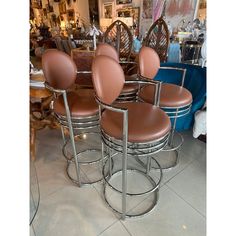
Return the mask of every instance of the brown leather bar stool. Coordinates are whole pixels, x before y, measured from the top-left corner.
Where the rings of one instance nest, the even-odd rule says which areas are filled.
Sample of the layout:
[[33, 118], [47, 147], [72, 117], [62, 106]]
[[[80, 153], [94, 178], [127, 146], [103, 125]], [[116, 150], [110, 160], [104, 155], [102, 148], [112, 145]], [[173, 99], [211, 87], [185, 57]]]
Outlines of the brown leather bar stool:
[[[125, 80], [124, 72], [118, 62], [110, 57], [99, 55], [93, 61], [92, 68], [93, 82], [96, 95], [96, 100], [99, 105], [100, 124], [102, 141], [102, 150], [105, 147], [114, 151], [113, 156], [109, 155], [108, 164], [109, 175], [106, 178], [104, 171], [107, 167], [107, 161], [103, 165], [104, 185], [104, 197], [107, 204], [116, 212], [121, 214], [122, 218], [140, 216], [150, 212], [156, 206], [158, 198], [158, 192], [159, 186], [162, 176], [161, 168], [157, 160], [152, 160], [160, 167], [154, 172], [160, 174], [158, 182], [153, 179], [150, 174], [151, 157], [163, 149], [168, 141], [171, 125], [170, 120], [166, 113], [158, 107], [158, 95], [160, 86], [160, 82], [135, 80], [129, 81]], [[116, 101], [125, 83], [151, 85], [155, 87], [155, 98], [153, 104], [130, 101], [120, 103]], [[155, 195], [151, 207], [139, 213], [130, 214], [127, 210], [127, 196], [134, 197], [146, 195], [151, 193]], [[128, 166], [128, 157], [137, 156], [141, 158], [146, 158], [148, 163], [147, 167], [142, 170]], [[122, 210], [119, 210], [112, 202], [107, 195], [107, 189], [108, 187], [122, 195]], [[139, 190], [143, 187], [137, 181], [127, 184], [127, 182], [131, 175], [136, 175], [135, 178], [141, 175], [147, 181], [150, 186], [146, 186], [145, 190]], [[117, 166], [114, 161], [114, 168], [111, 168], [112, 159], [116, 153], [122, 153], [122, 167], [117, 170]], [[122, 186], [118, 187], [113, 184], [113, 179], [122, 176]], [[137, 188], [136, 191], [127, 187]]]
[[[125, 84], [117, 100], [121, 101], [119, 102], [126, 101], [135, 101], [137, 98], [137, 94], [139, 87], [137, 84]], [[103, 55], [108, 56], [112, 58], [119, 63], [123, 63], [119, 61], [119, 57], [117, 52], [116, 49], [112, 46], [106, 43], [100, 43], [97, 47], [97, 48], [95, 52], [95, 56]], [[125, 75], [125, 80], [133, 80], [134, 78], [134, 77], [127, 75]], [[130, 63], [134, 64], [134, 62], [128, 62], [126, 63]]]
[[[190, 111], [192, 102], [192, 95], [187, 89], [183, 87], [186, 71], [186, 69], [171, 67], [160, 67], [160, 59], [158, 55], [155, 50], [149, 47], [143, 46], [140, 51], [139, 58], [139, 76], [143, 79], [153, 80], [159, 70], [159, 69], [163, 69], [178, 70], [182, 73], [182, 80], [180, 86], [174, 84], [166, 83], [162, 83], [161, 87], [160, 100], [159, 106], [167, 113], [170, 118], [173, 118], [173, 122], [172, 131], [170, 136], [169, 143], [163, 151], [171, 151], [174, 156], [174, 164], [167, 166], [166, 167], [162, 166], [163, 169], [169, 169], [177, 165], [178, 161], [178, 151], [183, 142], [183, 138], [180, 134], [175, 131], [176, 123], [177, 118], [186, 115]], [[139, 99], [145, 102], [152, 103], [154, 95], [154, 91], [153, 87], [148, 85], [140, 89], [139, 95]], [[173, 140], [175, 134], [179, 136], [178, 142], [174, 144]]]
[[[52, 109], [61, 126], [62, 135], [64, 143], [62, 150], [67, 162], [67, 175], [74, 183], [80, 186], [83, 184], [90, 184], [93, 182], [81, 183], [81, 167], [84, 165], [101, 164], [103, 160], [101, 158], [101, 149], [89, 149], [79, 152], [77, 150], [75, 139], [79, 137], [80, 141], [85, 134], [89, 132], [95, 132], [99, 125], [98, 120], [99, 119], [98, 112], [98, 106], [94, 98], [94, 91], [91, 89], [79, 89], [75, 91], [69, 89], [74, 84], [76, 77], [76, 66], [70, 56], [65, 53], [55, 49], [50, 49], [43, 54], [42, 61], [42, 67], [46, 81], [45, 86], [54, 93], [54, 97], [52, 105]], [[96, 151], [98, 154], [95, 160], [86, 159], [86, 154], [91, 151]], [[76, 177], [73, 177], [70, 171], [71, 163], [75, 163]], [[66, 140], [64, 132], [64, 128], [69, 130], [69, 138]], [[72, 154], [70, 155], [67, 150], [69, 142], [72, 148]], [[79, 134], [75, 135], [73, 134], [77, 131]], [[95, 182], [99, 181], [103, 178], [93, 181]]]

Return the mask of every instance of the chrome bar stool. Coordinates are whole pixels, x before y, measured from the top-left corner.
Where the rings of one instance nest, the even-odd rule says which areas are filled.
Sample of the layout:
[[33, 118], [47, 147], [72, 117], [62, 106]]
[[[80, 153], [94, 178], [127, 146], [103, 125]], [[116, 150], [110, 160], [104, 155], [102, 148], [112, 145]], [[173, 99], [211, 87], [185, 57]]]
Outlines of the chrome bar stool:
[[[158, 100], [161, 82], [153, 81], [144, 81], [138, 80], [126, 81], [122, 68], [117, 61], [107, 56], [101, 55], [94, 58], [92, 66], [92, 75], [94, 87], [96, 95], [96, 100], [99, 105], [99, 111], [102, 145], [103, 149], [106, 147], [113, 151], [113, 156], [109, 155], [108, 159], [104, 164], [103, 168], [104, 184], [104, 195], [105, 201], [111, 209], [120, 214], [123, 220], [127, 217], [135, 217], [144, 215], [150, 212], [156, 206], [158, 199], [158, 193], [159, 187], [162, 177], [161, 167], [157, 161], [152, 159], [153, 155], [161, 151], [167, 144], [171, 128], [170, 120], [166, 113], [158, 107]], [[121, 103], [116, 101], [125, 84], [135, 84], [152, 85], [155, 89], [154, 104], [130, 101]], [[149, 194], [154, 194], [154, 198], [151, 206], [138, 213], [130, 213], [127, 209], [127, 196], [132, 197], [145, 196]], [[121, 211], [109, 198], [107, 194], [108, 189], [121, 195]], [[140, 165], [141, 169], [129, 166], [131, 159], [138, 165], [133, 156], [137, 156], [147, 159], [148, 164], [146, 168]], [[131, 176], [142, 177], [151, 185], [143, 190], [141, 184], [137, 181], [129, 183]], [[157, 181], [150, 175], [150, 167], [152, 161], [160, 168], [153, 171], [159, 176]], [[119, 169], [114, 161], [113, 169], [111, 165], [115, 154], [121, 154], [121, 159], [122, 165]], [[121, 177], [121, 186], [117, 186], [113, 183], [114, 179]], [[107, 167], [109, 175], [106, 178], [105, 171]], [[135, 186], [137, 189], [131, 189]]]
[[[112, 58], [116, 61], [122, 65], [122, 64], [126, 64], [137, 65], [137, 63], [130, 61], [125, 62], [123, 61], [119, 61], [119, 57], [117, 52], [115, 48], [112, 46], [106, 43], [100, 43], [97, 47], [97, 48], [95, 52], [95, 56], [103, 55], [108, 56]], [[139, 87], [137, 84], [125, 84], [121, 92], [121, 93], [117, 99], [117, 100], [121, 102], [128, 101], [133, 101], [137, 100], [137, 94]], [[134, 77], [129, 75], [125, 75], [125, 80], [134, 80]]]
[[[70, 89], [74, 84], [77, 68], [70, 56], [65, 53], [55, 49], [49, 49], [43, 54], [42, 61], [42, 67], [46, 81], [45, 86], [54, 93], [54, 97], [52, 105], [52, 111], [60, 124], [63, 138], [63, 146], [62, 151], [67, 161], [67, 166], [66, 171], [68, 176], [73, 182], [79, 186], [83, 184], [90, 184], [102, 180], [102, 167], [103, 157], [101, 154], [101, 149], [87, 149], [79, 152], [77, 151], [76, 140], [79, 141], [88, 133], [94, 134], [98, 132], [99, 120], [99, 111], [98, 106], [94, 98], [94, 91], [91, 89], [82, 89], [74, 90]], [[81, 167], [84, 165], [96, 165], [100, 166], [100, 177], [94, 181], [81, 183]], [[95, 159], [91, 159], [87, 158], [86, 154], [91, 151], [95, 152], [96, 156]], [[75, 166], [76, 174], [75, 178], [70, 172], [70, 168], [73, 163]], [[64, 130], [69, 130], [69, 138], [66, 139]], [[71, 148], [72, 150], [72, 154], [70, 154], [67, 149], [70, 142]], [[79, 133], [75, 135], [76, 131]]]
[[[183, 87], [185, 78], [186, 70], [181, 68], [171, 67], [160, 67], [160, 60], [158, 55], [155, 50], [149, 47], [143, 46], [140, 51], [139, 58], [139, 77], [143, 79], [153, 80], [160, 68], [161, 69], [177, 70], [182, 72], [182, 78], [180, 86], [178, 85], [167, 83], [162, 83], [160, 95], [160, 101], [159, 105], [161, 109], [163, 109], [170, 118], [173, 119], [173, 123], [169, 141], [163, 152], [159, 154], [159, 158], [166, 158], [165, 151], [171, 152], [174, 162], [172, 165], [171, 163], [165, 166], [162, 165], [162, 169], [170, 169], [175, 166], [176, 166], [179, 160], [179, 149], [183, 142], [183, 138], [181, 134], [175, 131], [177, 118], [187, 115], [190, 111], [192, 103], [192, 95], [187, 89]], [[154, 95], [154, 91], [153, 87], [148, 85], [141, 88], [138, 95], [140, 100], [145, 102], [152, 103]], [[174, 143], [174, 136], [177, 141]], [[163, 154], [163, 157], [160, 155]]]

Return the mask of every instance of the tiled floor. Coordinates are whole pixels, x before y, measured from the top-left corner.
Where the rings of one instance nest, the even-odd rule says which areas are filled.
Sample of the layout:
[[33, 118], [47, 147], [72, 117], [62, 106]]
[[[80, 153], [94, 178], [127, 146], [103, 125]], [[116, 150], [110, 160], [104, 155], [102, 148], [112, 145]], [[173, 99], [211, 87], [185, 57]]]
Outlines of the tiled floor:
[[[98, 236], [117, 236], [152, 236], [156, 235], [165, 236], [202, 236], [206, 235], [206, 144], [192, 137], [191, 131], [182, 132], [185, 140], [180, 152], [180, 160], [178, 166], [169, 171], [165, 171], [159, 194], [159, 201], [156, 208], [149, 214], [141, 218], [120, 220], [119, 216], [111, 211], [104, 202], [102, 195], [102, 183], [97, 183], [92, 185], [79, 188], [72, 184], [65, 173], [66, 162], [61, 153], [60, 148], [62, 144], [60, 130], [55, 130], [45, 129], [37, 132], [37, 157], [35, 164], [39, 182], [40, 194], [40, 202], [38, 211], [31, 228], [31, 235], [42, 236]], [[133, 200], [128, 205], [128, 210], [137, 212], [149, 203], [153, 196], [146, 196], [146, 198]], [[93, 174], [93, 170], [86, 170], [86, 174], [82, 177], [90, 179]], [[118, 206], [120, 202], [117, 196], [110, 194]]]

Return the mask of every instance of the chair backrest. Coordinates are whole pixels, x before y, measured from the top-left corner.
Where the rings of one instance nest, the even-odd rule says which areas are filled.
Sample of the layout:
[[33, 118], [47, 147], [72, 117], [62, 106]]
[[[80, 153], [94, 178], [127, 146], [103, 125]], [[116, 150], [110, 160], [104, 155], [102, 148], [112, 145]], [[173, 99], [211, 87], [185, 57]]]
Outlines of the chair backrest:
[[139, 56], [139, 73], [140, 75], [149, 79], [153, 79], [157, 73], [160, 67], [160, 59], [158, 55], [154, 49], [149, 47], [143, 46], [140, 51]]
[[62, 40], [60, 36], [57, 36], [54, 38], [57, 49], [64, 52], [64, 48], [62, 44]]
[[168, 49], [170, 41], [169, 38], [169, 33], [167, 25], [163, 19], [162, 17], [158, 19], [151, 25], [144, 42], [144, 45], [152, 48], [156, 51], [160, 58], [161, 62], [166, 62], [167, 60]]
[[69, 44], [69, 41], [67, 39], [63, 39], [62, 42], [63, 48], [64, 46], [64, 51], [69, 55], [71, 55], [71, 48]]
[[76, 71], [77, 69], [75, 64], [71, 57], [65, 53], [55, 49], [49, 49], [47, 50], [46, 50], [42, 57], [42, 67], [43, 71], [46, 81], [49, 85], [55, 89], [60, 89], [65, 90], [72, 86], [74, 84], [76, 77]]
[[94, 58], [92, 66], [92, 76], [93, 84], [96, 94], [101, 101], [108, 104], [112, 104], [117, 98], [120, 94], [123, 88], [124, 82], [125, 84], [125, 77], [122, 68], [119, 63], [110, 57], [102, 55], [101, 55]]
[[106, 43], [100, 43], [97, 47], [95, 52], [95, 56], [103, 55], [108, 56], [112, 58], [118, 62], [119, 62], [119, 59], [118, 54], [114, 47]]
[[123, 60], [129, 61], [131, 52], [132, 51], [133, 39], [132, 34], [127, 25], [121, 21], [119, 20], [117, 20], [111, 24], [107, 29], [103, 36], [103, 42], [106, 43], [110, 44], [115, 47], [116, 50], [118, 54], [118, 56], [120, 60], [125, 59]]

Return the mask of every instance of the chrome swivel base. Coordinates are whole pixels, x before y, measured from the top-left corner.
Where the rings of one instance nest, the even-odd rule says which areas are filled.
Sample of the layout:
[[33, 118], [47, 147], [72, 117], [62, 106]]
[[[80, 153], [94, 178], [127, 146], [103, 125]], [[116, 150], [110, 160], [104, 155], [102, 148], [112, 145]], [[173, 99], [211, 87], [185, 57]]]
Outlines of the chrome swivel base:
[[[157, 155], [151, 158], [158, 161], [163, 171], [167, 171], [171, 170], [175, 167], [176, 167], [179, 162], [179, 150], [182, 145], [184, 141], [183, 136], [179, 133], [177, 131], [173, 130], [172, 134], [169, 136], [171, 136], [168, 143]], [[135, 157], [136, 161], [140, 164], [145, 168], [146, 168], [146, 164], [145, 162], [140, 159], [142, 158]], [[155, 164], [151, 166], [151, 168], [158, 169], [159, 169], [159, 166], [155, 165]]]
[[[146, 170], [135, 169], [131, 168], [127, 168], [127, 175], [128, 179], [133, 179], [134, 181], [131, 180], [128, 184], [128, 189], [126, 195], [128, 197], [127, 199], [132, 197], [132, 203], [139, 197], [144, 197], [147, 195], [154, 194], [151, 203], [147, 206], [145, 206], [145, 209], [137, 210], [140, 211], [135, 213], [134, 206], [127, 210], [125, 217], [132, 218], [141, 217], [150, 213], [154, 209], [157, 204], [159, 197], [159, 186], [162, 179], [162, 172], [160, 164], [155, 160], [152, 161], [159, 167], [159, 172], [158, 181], [155, 181], [153, 177], [151, 177], [150, 172]], [[109, 189], [114, 190], [118, 195], [119, 200], [122, 195], [122, 188], [121, 184], [116, 184], [121, 182], [122, 174], [122, 170], [113, 171], [110, 175], [106, 176], [105, 172], [107, 161], [107, 159], [103, 167], [104, 184], [103, 193], [104, 198], [107, 205], [115, 212], [122, 216], [122, 211], [119, 206], [116, 205], [117, 201], [111, 199], [117, 196], [116, 194], [109, 194]], [[140, 186], [139, 182], [136, 181], [141, 177], [147, 184]]]
[[[68, 177], [74, 184], [79, 185], [88, 185], [99, 182], [103, 180], [102, 172], [102, 168], [104, 161], [107, 157], [107, 155], [102, 155], [102, 149], [100, 148], [95, 148], [89, 149], [87, 148], [77, 153], [76, 158], [74, 158], [69, 147], [70, 139], [68, 139], [63, 146], [62, 151], [62, 152], [64, 156], [67, 161], [66, 173]], [[75, 137], [75, 143], [76, 143], [82, 140], [87, 136], [84, 132], [83, 134], [77, 135]], [[80, 171], [80, 180], [79, 182], [78, 177], [76, 171], [76, 165], [75, 161], [79, 167]], [[90, 170], [93, 176], [89, 177], [85, 177], [88, 172], [88, 166], [90, 166]], [[83, 145], [78, 145], [81, 146]], [[90, 179], [93, 178], [92, 180]]]

